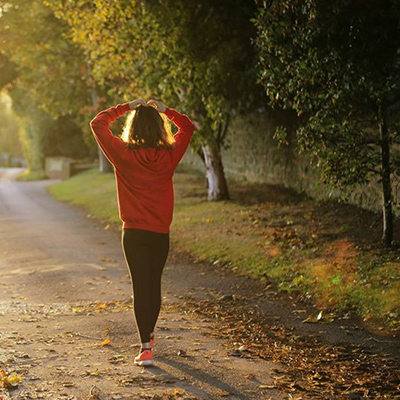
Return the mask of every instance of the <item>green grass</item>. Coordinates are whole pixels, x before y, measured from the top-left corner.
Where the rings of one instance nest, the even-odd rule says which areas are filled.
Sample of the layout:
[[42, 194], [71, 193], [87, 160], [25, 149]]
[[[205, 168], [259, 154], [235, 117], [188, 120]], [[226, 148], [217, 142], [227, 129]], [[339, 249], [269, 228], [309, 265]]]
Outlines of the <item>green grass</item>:
[[56, 199], [76, 205], [82, 206], [92, 215], [108, 223], [118, 223], [119, 221], [115, 181], [113, 173], [100, 173], [95, 169], [91, 169], [74, 176], [64, 181], [47, 186], [47, 189]]
[[48, 179], [48, 177], [45, 172], [44, 170], [36, 170], [32, 171], [29, 169], [25, 169], [23, 173], [17, 178], [20, 181], [32, 181]]
[[[231, 201], [208, 202], [204, 178], [202, 174], [186, 168], [179, 168], [174, 175], [175, 199], [174, 217], [170, 237], [175, 250], [188, 252], [197, 258], [213, 263], [216, 267], [226, 265], [237, 272], [271, 282], [276, 288], [306, 300], [311, 299], [317, 307], [344, 313], [349, 311], [362, 317], [368, 323], [382, 326], [386, 329], [394, 331], [400, 329], [400, 261], [390, 260], [371, 250], [361, 248], [356, 241], [348, 239], [349, 229], [353, 229], [360, 218], [353, 210], [350, 217], [343, 206], [330, 203], [325, 204], [296, 196], [277, 187], [269, 187], [265, 192], [275, 200], [260, 200], [255, 194], [255, 187], [248, 187], [230, 181]], [[60, 183], [48, 186], [48, 190], [59, 200], [82, 206], [92, 215], [103, 220], [105, 224], [113, 223], [117, 227], [121, 226], [118, 213], [114, 174], [102, 174], [93, 168]], [[338, 235], [333, 239], [322, 239], [326, 232]], [[253, 195], [257, 200], [245, 205], [243, 199], [249, 200]]]

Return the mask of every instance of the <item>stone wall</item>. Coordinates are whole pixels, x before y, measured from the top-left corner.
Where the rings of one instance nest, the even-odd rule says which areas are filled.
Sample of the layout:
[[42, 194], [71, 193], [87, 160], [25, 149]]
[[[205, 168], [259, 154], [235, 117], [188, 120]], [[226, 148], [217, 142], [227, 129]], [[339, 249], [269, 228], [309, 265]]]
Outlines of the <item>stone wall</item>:
[[[338, 189], [333, 189], [319, 182], [319, 172], [317, 168], [310, 165], [309, 158], [304, 154], [298, 154], [294, 132], [294, 119], [290, 114], [282, 112], [273, 112], [269, 110], [259, 109], [261, 111], [233, 119], [227, 137], [228, 148], [222, 150], [222, 154], [225, 172], [229, 182], [229, 178], [245, 182], [255, 182], [276, 184], [295, 189], [299, 192], [303, 191], [312, 197], [317, 199], [340, 198], [340, 193]], [[381, 197], [380, 186], [376, 181], [367, 185], [360, 186], [350, 194], [350, 202], [364, 208], [381, 212]], [[289, 145], [279, 148], [273, 136], [276, 126], [283, 124], [288, 127], [289, 135]], [[193, 167], [205, 173], [205, 167], [200, 157], [188, 150], [183, 158], [182, 163]], [[398, 201], [400, 193], [400, 186], [393, 185], [394, 204]], [[400, 208], [393, 207], [395, 214], [400, 215]]]

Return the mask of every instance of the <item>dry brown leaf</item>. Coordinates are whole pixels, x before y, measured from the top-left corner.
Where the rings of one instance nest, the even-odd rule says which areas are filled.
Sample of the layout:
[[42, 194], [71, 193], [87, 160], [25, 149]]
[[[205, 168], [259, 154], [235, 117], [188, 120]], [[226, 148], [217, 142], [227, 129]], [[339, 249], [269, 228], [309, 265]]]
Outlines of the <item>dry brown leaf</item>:
[[228, 396], [232, 395], [231, 394], [231, 393], [226, 391], [220, 390], [216, 392], [216, 395], [223, 397]]

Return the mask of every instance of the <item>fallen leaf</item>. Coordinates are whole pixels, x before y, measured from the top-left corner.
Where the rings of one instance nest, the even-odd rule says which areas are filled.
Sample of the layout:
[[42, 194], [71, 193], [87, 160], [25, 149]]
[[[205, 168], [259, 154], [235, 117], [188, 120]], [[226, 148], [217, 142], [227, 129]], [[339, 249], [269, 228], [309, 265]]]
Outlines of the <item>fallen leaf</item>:
[[22, 377], [18, 375], [15, 375], [7, 376], [6, 372], [4, 370], [0, 370], [1, 379], [0, 382], [3, 388], [7, 388], [8, 389], [14, 387], [16, 387], [22, 379]]
[[321, 310], [317, 317], [311, 316], [313, 315], [307, 315], [309, 316], [302, 321], [304, 323], [316, 323], [321, 321], [322, 319], [322, 312]]
[[110, 338], [106, 338], [102, 343], [98, 344], [98, 346], [104, 346], [109, 345], [111, 341]]
[[258, 388], [261, 389], [272, 389], [277, 387], [275, 385], [271, 385], [261, 384], [263, 385], [259, 385]]
[[230, 396], [231, 394], [231, 393], [226, 391], [220, 390], [216, 392], [216, 395], [223, 397]]

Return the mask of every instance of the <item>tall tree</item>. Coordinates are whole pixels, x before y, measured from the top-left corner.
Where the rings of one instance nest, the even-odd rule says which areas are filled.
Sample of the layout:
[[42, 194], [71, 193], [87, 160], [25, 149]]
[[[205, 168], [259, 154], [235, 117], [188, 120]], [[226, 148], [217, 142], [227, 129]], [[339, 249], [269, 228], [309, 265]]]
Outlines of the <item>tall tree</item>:
[[229, 195], [221, 157], [221, 148], [226, 145], [225, 139], [232, 116], [252, 108], [263, 93], [255, 82], [256, 56], [249, 39], [257, 32], [250, 20], [256, 10], [253, 0], [222, 1], [216, 2], [209, 0], [199, 2], [183, 0], [144, 0], [133, 2], [125, 0], [118, 0], [111, 3], [107, 1], [72, 0], [67, 2], [59, 0], [48, 2], [49, 6], [56, 10], [56, 15], [70, 23], [73, 40], [82, 46], [92, 63], [92, 75], [98, 84], [113, 87], [109, 94], [127, 100], [135, 96], [158, 96], [169, 105], [178, 108], [192, 116], [197, 124], [197, 135], [193, 138], [192, 146], [205, 162], [208, 186], [208, 200], [228, 199]]
[[[22, 141], [28, 161], [32, 160], [31, 168], [43, 168], [44, 156], [59, 155], [78, 157], [96, 153], [97, 147], [93, 142], [87, 122], [94, 112], [89, 106], [91, 97], [91, 84], [82, 50], [68, 39], [65, 35], [69, 28], [67, 24], [55, 17], [53, 11], [44, 5], [41, 0], [27, 2], [23, 0], [8, 0], [0, 3], [2, 14], [0, 18], [0, 82], [2, 86], [7, 86], [17, 112], [23, 122], [26, 132], [22, 132]], [[42, 152], [33, 156], [32, 151]]]
[[[395, 151], [399, 143], [400, 67], [399, 49], [400, 45], [399, 2], [394, 0], [373, 0], [369, 1], [339, 0], [328, 1], [320, 0], [257, 0], [258, 12], [253, 21], [258, 30], [257, 38], [254, 42], [259, 52], [259, 81], [264, 87], [268, 96], [270, 105], [294, 109], [299, 117], [300, 124], [296, 134], [301, 152], [308, 153], [321, 172], [324, 183], [343, 189], [367, 183], [377, 176], [382, 188], [383, 230], [382, 240], [385, 246], [390, 246], [393, 238], [391, 173], [399, 173], [400, 163]], [[282, 142], [287, 139], [285, 130], [281, 128], [275, 134]]]
[[11, 103], [9, 97], [0, 92], [0, 119], [1, 123], [0, 128], [0, 154], [5, 153], [17, 157], [22, 157], [22, 153], [21, 146], [20, 142], [18, 138], [18, 133], [20, 128], [17, 119], [12, 115], [11, 108]]

